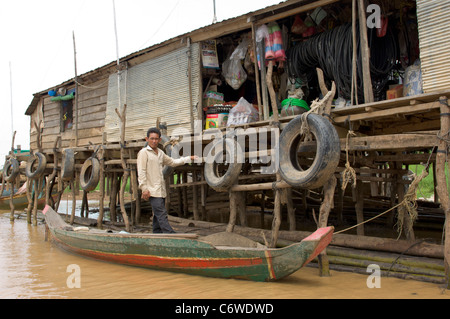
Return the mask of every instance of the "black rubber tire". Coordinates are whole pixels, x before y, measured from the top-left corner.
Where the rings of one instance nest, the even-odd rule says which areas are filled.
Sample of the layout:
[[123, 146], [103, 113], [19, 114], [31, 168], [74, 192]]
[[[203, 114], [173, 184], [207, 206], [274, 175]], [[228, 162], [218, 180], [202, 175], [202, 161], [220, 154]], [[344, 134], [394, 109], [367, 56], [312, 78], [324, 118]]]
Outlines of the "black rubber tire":
[[89, 157], [83, 164], [80, 174], [80, 187], [85, 191], [90, 191], [94, 190], [97, 186], [99, 182], [100, 176], [100, 163], [98, 159], [94, 157]]
[[[178, 153], [179, 152], [173, 152], [173, 150], [177, 149], [177, 145], [173, 146], [169, 143], [170, 139], [167, 135], [162, 135], [160, 145], [162, 146], [161, 148], [165, 153], [167, 156], [175, 158], [179, 158]], [[173, 167], [168, 166], [164, 166], [163, 169], [163, 174], [164, 178], [165, 178], [169, 176], [173, 173], [174, 169]], [[165, 147], [163, 146], [167, 143], [168, 143]]]
[[67, 181], [71, 181], [74, 177], [74, 172], [75, 164], [74, 153], [73, 149], [68, 148], [70, 149], [64, 149], [62, 153], [61, 174], [61, 176], [62, 180]]
[[19, 163], [16, 159], [12, 158], [11, 158], [7, 160], [4, 166], [3, 171], [5, 181], [10, 182], [11, 182], [15, 180], [19, 173], [19, 168], [20, 164]]
[[[210, 187], [219, 192], [226, 191], [235, 183], [241, 171], [243, 165], [242, 161], [243, 157], [243, 152], [241, 148], [235, 140], [231, 138], [226, 138], [220, 140], [213, 145], [207, 156], [207, 160], [204, 165], [204, 176], [205, 180]], [[229, 156], [234, 155], [224, 175], [219, 176], [217, 169], [217, 160], [219, 156], [223, 156], [223, 151], [225, 151]], [[217, 151], [213, 157], [212, 153], [213, 151]], [[233, 150], [233, 152], [229, 151]]]
[[[30, 157], [27, 163], [25, 171], [25, 175], [29, 178], [32, 179], [36, 179], [42, 176], [44, 173], [46, 167], [47, 161], [45, 155], [37, 151], [34, 155]], [[35, 164], [36, 160], [37, 162], [37, 167]]]
[[289, 122], [280, 135], [279, 144], [279, 172], [283, 180], [294, 187], [309, 189], [315, 189], [323, 186], [335, 171], [338, 165], [340, 156], [340, 142], [339, 137], [333, 125], [324, 117], [314, 114], [308, 114], [307, 119], [311, 133], [315, 136], [316, 142], [316, 154], [312, 164], [308, 169], [303, 170], [298, 163], [297, 154], [301, 141], [300, 129], [302, 124], [302, 116], [300, 115]]

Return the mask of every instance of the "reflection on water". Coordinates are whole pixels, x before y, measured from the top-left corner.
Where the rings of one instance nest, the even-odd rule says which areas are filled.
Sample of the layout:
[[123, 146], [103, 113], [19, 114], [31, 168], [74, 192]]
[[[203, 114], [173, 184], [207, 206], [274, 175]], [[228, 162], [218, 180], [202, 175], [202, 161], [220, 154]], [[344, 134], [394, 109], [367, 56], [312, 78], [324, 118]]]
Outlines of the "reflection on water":
[[[393, 278], [381, 278], [381, 288], [368, 289], [366, 284], [367, 276], [363, 275], [332, 271], [332, 277], [319, 277], [317, 268], [307, 267], [278, 282], [270, 283], [263, 283], [235, 280], [208, 278], [113, 264], [94, 260], [72, 254], [58, 248], [51, 243], [44, 241], [44, 225], [33, 226], [26, 223], [26, 218], [22, 217], [13, 222], [9, 222], [9, 213], [1, 212], [0, 217], [0, 298], [148, 298], [155, 299], [204, 298], [209, 299], [236, 298], [240, 299], [253, 298], [257, 299], [264, 298], [433, 298], [448, 298], [450, 293], [442, 291], [439, 285]], [[78, 265], [81, 272], [80, 288], [70, 288], [67, 283], [72, 272], [67, 272], [69, 265]]]

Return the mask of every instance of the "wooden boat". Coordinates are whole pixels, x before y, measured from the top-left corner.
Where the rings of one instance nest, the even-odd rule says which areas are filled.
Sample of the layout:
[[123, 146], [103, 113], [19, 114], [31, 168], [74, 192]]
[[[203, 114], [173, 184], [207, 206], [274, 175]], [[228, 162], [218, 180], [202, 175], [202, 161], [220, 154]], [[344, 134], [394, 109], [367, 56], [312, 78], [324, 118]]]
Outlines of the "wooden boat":
[[[25, 209], [28, 205], [28, 200], [26, 192], [26, 181], [19, 189], [14, 192], [13, 197], [13, 203], [15, 209]], [[4, 190], [2, 196], [0, 196], [0, 210], [10, 210], [10, 190]], [[38, 208], [43, 208], [45, 205], [45, 197], [44, 192], [40, 192], [38, 199]]]
[[245, 279], [256, 281], [274, 281], [285, 277], [303, 267], [315, 258], [331, 241], [334, 227], [321, 228], [300, 242], [283, 248], [269, 248], [237, 234], [233, 233], [219, 233], [202, 237], [195, 234], [159, 234], [114, 232], [83, 227], [74, 227], [65, 223], [60, 215], [47, 205], [43, 211], [51, 240], [59, 246], [69, 251], [90, 257], [107, 261], [124, 264], [212, 277]]

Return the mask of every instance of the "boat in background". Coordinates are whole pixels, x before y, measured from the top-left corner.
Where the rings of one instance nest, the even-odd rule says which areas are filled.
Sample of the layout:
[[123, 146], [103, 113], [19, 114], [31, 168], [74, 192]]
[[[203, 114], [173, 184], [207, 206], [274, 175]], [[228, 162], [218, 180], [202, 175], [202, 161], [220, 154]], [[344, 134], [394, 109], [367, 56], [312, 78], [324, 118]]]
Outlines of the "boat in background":
[[206, 236], [179, 233], [171, 234], [133, 233], [94, 229], [86, 227], [75, 227], [66, 223], [60, 215], [47, 205], [43, 211], [48, 229], [47, 233], [55, 244], [66, 250], [85, 256], [111, 262], [154, 269], [185, 273], [210, 277], [243, 279], [255, 281], [273, 281], [281, 279], [304, 267], [325, 249], [331, 241], [334, 228], [330, 227], [320, 228], [302, 241], [283, 248], [269, 248], [235, 233], [223, 232]]
[[[15, 209], [25, 209], [28, 205], [28, 200], [26, 192], [27, 184], [26, 181], [19, 189], [14, 192], [13, 197], [13, 203]], [[10, 190], [5, 189], [0, 197], [0, 210], [10, 210]], [[38, 208], [42, 208], [45, 207], [45, 192], [41, 191], [38, 198]]]

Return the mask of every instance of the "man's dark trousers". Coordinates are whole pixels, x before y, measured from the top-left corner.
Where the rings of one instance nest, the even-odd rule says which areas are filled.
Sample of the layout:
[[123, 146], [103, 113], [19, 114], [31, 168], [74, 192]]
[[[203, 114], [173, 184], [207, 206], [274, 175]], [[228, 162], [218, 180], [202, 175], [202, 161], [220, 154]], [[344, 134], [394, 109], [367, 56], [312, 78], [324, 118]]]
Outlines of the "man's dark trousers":
[[150, 197], [150, 203], [152, 207], [153, 215], [153, 233], [175, 233], [175, 232], [170, 225], [168, 219], [168, 215], [165, 206], [165, 198], [159, 197]]

